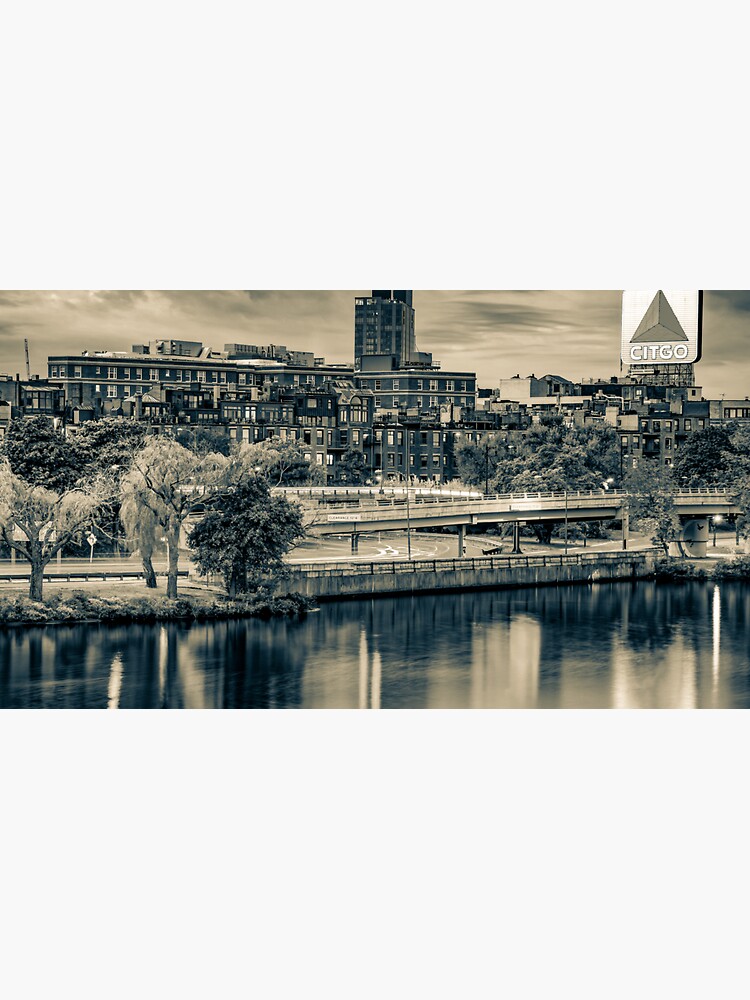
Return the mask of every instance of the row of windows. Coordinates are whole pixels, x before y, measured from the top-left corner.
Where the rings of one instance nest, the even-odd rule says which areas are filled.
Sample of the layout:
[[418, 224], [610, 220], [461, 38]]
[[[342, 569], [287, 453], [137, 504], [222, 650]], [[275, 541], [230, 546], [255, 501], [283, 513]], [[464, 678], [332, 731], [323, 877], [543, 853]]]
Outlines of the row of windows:
[[[110, 380], [128, 380], [156, 382], [167, 380], [221, 384], [227, 384], [228, 372], [215, 370], [156, 369], [127, 366], [87, 366], [86, 377], [104, 377], [106, 367], [106, 378]], [[73, 368], [73, 378], [83, 378], [82, 366], [49, 365], [49, 378], [68, 377], [69, 373], [68, 368]], [[292, 385], [314, 385], [322, 381], [323, 377], [312, 374], [303, 375], [295, 374], [292, 378]], [[258, 385], [257, 375], [250, 373], [238, 373], [236, 382], [240, 385]]]
[[[621, 435], [621, 442], [623, 449], [627, 450], [628, 448], [637, 449], [641, 449], [641, 437], [638, 435], [631, 435], [630, 438], [626, 435]], [[673, 450], [673, 439], [665, 436], [664, 441], [664, 450], [669, 451]], [[649, 445], [658, 451], [660, 445], [660, 440], [655, 440], [650, 442], [643, 441], [643, 445]], [[674, 441], [674, 450], [678, 449], [678, 442]]]
[[[681, 428], [679, 419], [655, 419], [649, 420], [641, 418], [640, 427], [643, 432], [662, 433], [662, 424], [665, 432], [677, 431]], [[704, 418], [684, 418], [682, 422], [684, 430], [689, 431], [696, 429], [704, 429], [706, 422]]]
[[[429, 392], [465, 392], [469, 391], [467, 380], [454, 380], [448, 379], [444, 380], [402, 379], [404, 380], [394, 378], [393, 380], [374, 379], [374, 391], [396, 391], [402, 390], [420, 392], [424, 390], [424, 382], [429, 382]], [[392, 385], [387, 385], [390, 380]], [[456, 390], [456, 383], [459, 388]]]
[[449, 404], [452, 402], [460, 406], [469, 406], [469, 401], [468, 397], [457, 397], [453, 398], [446, 396], [439, 397], [435, 396], [424, 397], [420, 396], [413, 400], [408, 397], [392, 396], [394, 397], [375, 397], [375, 408], [395, 408], [401, 406], [415, 405], [418, 409], [422, 409], [426, 405], [430, 408], [434, 409], [443, 404]]

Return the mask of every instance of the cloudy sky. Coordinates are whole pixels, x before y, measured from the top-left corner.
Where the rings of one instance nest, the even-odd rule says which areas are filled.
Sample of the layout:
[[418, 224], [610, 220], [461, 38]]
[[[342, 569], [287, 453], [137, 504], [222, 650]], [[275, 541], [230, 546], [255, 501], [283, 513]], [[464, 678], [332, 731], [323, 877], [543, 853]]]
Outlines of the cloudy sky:
[[[220, 349], [226, 343], [283, 344], [292, 349], [309, 350], [331, 362], [352, 362], [354, 298], [369, 291], [0, 291], [0, 372], [24, 372], [24, 337], [29, 339], [32, 371], [45, 375], [47, 356], [101, 349], [129, 350], [132, 344], [167, 337], [196, 340]], [[586, 377], [608, 377], [619, 372], [621, 291], [443, 291], [414, 291], [418, 349], [431, 352], [444, 369], [477, 371], [481, 387], [493, 387], [504, 377], [552, 372], [577, 380]], [[703, 359], [696, 368], [696, 380], [707, 396], [745, 397], [750, 394], [750, 290], [705, 293]]]

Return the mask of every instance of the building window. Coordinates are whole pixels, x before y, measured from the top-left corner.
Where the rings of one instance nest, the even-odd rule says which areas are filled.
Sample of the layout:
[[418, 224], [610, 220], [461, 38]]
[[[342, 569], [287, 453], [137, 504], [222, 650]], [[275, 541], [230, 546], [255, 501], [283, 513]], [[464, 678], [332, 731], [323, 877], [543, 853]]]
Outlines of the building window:
[[438, 381], [436, 380], [430, 380], [429, 386], [430, 392], [437, 392], [438, 390]]
[[417, 382], [416, 386], [417, 390], [421, 392], [423, 389], [423, 380], [419, 379]]
[[374, 382], [374, 390], [377, 391], [381, 391], [382, 387], [382, 380], [380, 379], [375, 379]]
[[118, 385], [107, 385], [107, 396], [110, 398], [118, 396]]
[[182, 371], [177, 369], [176, 374], [176, 380], [178, 381], [182, 381]]
[[431, 408], [437, 408], [438, 406], [438, 397], [436, 396], [430, 396], [429, 399], [430, 399], [429, 406]]
[[82, 376], [82, 367], [80, 366], [75, 366], [74, 371], [74, 377], [79, 378], [83, 377]]
[[376, 409], [381, 407], [381, 398], [379, 397], [375, 397], [374, 404]]
[[50, 367], [50, 376], [55, 379], [58, 375], [58, 366], [55, 365]]
[[454, 381], [452, 380], [446, 380], [446, 391], [449, 392], [453, 392], [454, 390]]
[[117, 379], [117, 371], [116, 367], [108, 367], [107, 374], [108, 379]]
[[206, 379], [206, 372], [204, 371], [198, 371], [197, 374], [197, 379], [199, 383], [205, 383]]
[[395, 391], [399, 389], [399, 382], [398, 378], [393, 380], [392, 389]]
[[685, 430], [691, 430], [692, 426], [691, 419], [685, 419], [684, 424]]
[[138, 380], [142, 380], [143, 378], [143, 369], [141, 368], [137, 368], [136, 371], [136, 379]]

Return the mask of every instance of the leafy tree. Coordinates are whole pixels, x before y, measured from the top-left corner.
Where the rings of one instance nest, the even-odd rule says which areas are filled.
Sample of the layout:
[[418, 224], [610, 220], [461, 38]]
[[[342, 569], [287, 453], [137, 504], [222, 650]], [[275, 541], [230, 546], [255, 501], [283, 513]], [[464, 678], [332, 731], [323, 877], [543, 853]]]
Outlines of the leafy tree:
[[305, 457], [302, 446], [298, 442], [284, 441], [278, 438], [271, 438], [260, 442], [241, 445], [235, 454], [248, 471], [264, 477], [272, 487], [283, 486], [302, 486], [312, 484], [325, 484], [326, 474], [322, 468], [313, 467]]
[[233, 484], [233, 479], [242, 475], [242, 465], [219, 455], [198, 456], [170, 438], [158, 437], [148, 443], [135, 455], [130, 471], [123, 482], [123, 490], [132, 496], [132, 503], [146, 518], [153, 519], [155, 531], [160, 529], [166, 539], [168, 559], [167, 596], [174, 599], [177, 595], [180, 532], [189, 516], [208, 504]]
[[741, 513], [737, 515], [735, 524], [736, 536], [738, 542], [741, 534], [746, 536], [750, 530], [750, 428], [741, 424], [730, 425], [730, 431], [731, 451], [725, 452], [726, 468], [725, 479], [730, 491], [730, 495], [734, 503], [741, 509]]
[[182, 427], [175, 433], [175, 440], [184, 447], [199, 455], [204, 456], [211, 453], [221, 454], [227, 457], [230, 453], [230, 441], [226, 430], [220, 427], [194, 425], [189, 427]]
[[85, 530], [113, 497], [113, 483], [103, 476], [97, 477], [85, 485], [60, 492], [38, 485], [31, 484], [14, 473], [8, 460], [0, 462], [0, 535], [6, 544], [30, 563], [30, 582], [29, 597], [36, 601], [42, 601], [44, 569], [56, 554]]
[[223, 576], [227, 593], [232, 597], [241, 592], [256, 588], [283, 569], [283, 557], [296, 540], [304, 536], [301, 509], [281, 495], [273, 495], [266, 478], [256, 475], [242, 482], [232, 492], [226, 493], [193, 529], [188, 538], [188, 546], [194, 551], [194, 559], [202, 574], [219, 573]]
[[628, 508], [632, 524], [651, 535], [652, 543], [661, 545], [666, 555], [669, 555], [669, 542], [678, 539], [681, 534], [681, 525], [674, 501], [674, 481], [670, 470], [661, 466], [655, 462], [641, 462], [637, 468], [629, 470], [624, 487], [628, 490]]
[[489, 483], [494, 481], [501, 465], [509, 460], [511, 453], [505, 440], [496, 434], [489, 434], [481, 441], [477, 443], [467, 442], [461, 445], [456, 451], [456, 465], [459, 478], [466, 485], [480, 488], [484, 490], [489, 487]]
[[[555, 416], [547, 423], [534, 425], [507, 444], [496, 445], [490, 452], [490, 465], [495, 464], [491, 474], [490, 489], [496, 493], [563, 490], [600, 490], [604, 481], [619, 478], [619, 445], [616, 431], [608, 425], [568, 426]], [[486, 453], [481, 445], [469, 446], [463, 459], [466, 468], [473, 461], [473, 472], [468, 467], [473, 485], [484, 485]]]
[[342, 455], [336, 467], [335, 478], [337, 483], [358, 486], [366, 484], [371, 475], [371, 471], [364, 453], [350, 447]]
[[81, 477], [85, 465], [72, 442], [66, 439], [62, 431], [54, 427], [53, 421], [44, 416], [12, 420], [2, 448], [13, 473], [29, 484], [42, 486], [53, 491], [63, 491], [71, 489]]
[[149, 433], [147, 426], [133, 420], [110, 417], [85, 422], [70, 440], [80, 462], [84, 469], [101, 468], [111, 469], [122, 474], [128, 469], [136, 451], [142, 447]]
[[733, 448], [729, 427], [724, 426], [709, 426], [690, 435], [675, 455], [673, 466], [675, 482], [681, 486], [700, 487], [723, 484], [730, 465]]

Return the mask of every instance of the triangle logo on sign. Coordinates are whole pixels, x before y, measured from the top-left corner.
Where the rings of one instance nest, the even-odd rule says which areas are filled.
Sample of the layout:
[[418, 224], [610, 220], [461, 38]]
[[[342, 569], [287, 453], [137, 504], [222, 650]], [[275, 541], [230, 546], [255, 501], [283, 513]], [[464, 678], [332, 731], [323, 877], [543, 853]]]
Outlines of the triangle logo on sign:
[[659, 290], [654, 298], [643, 317], [630, 342], [637, 343], [686, 341], [689, 339], [683, 330], [681, 325], [663, 292]]

